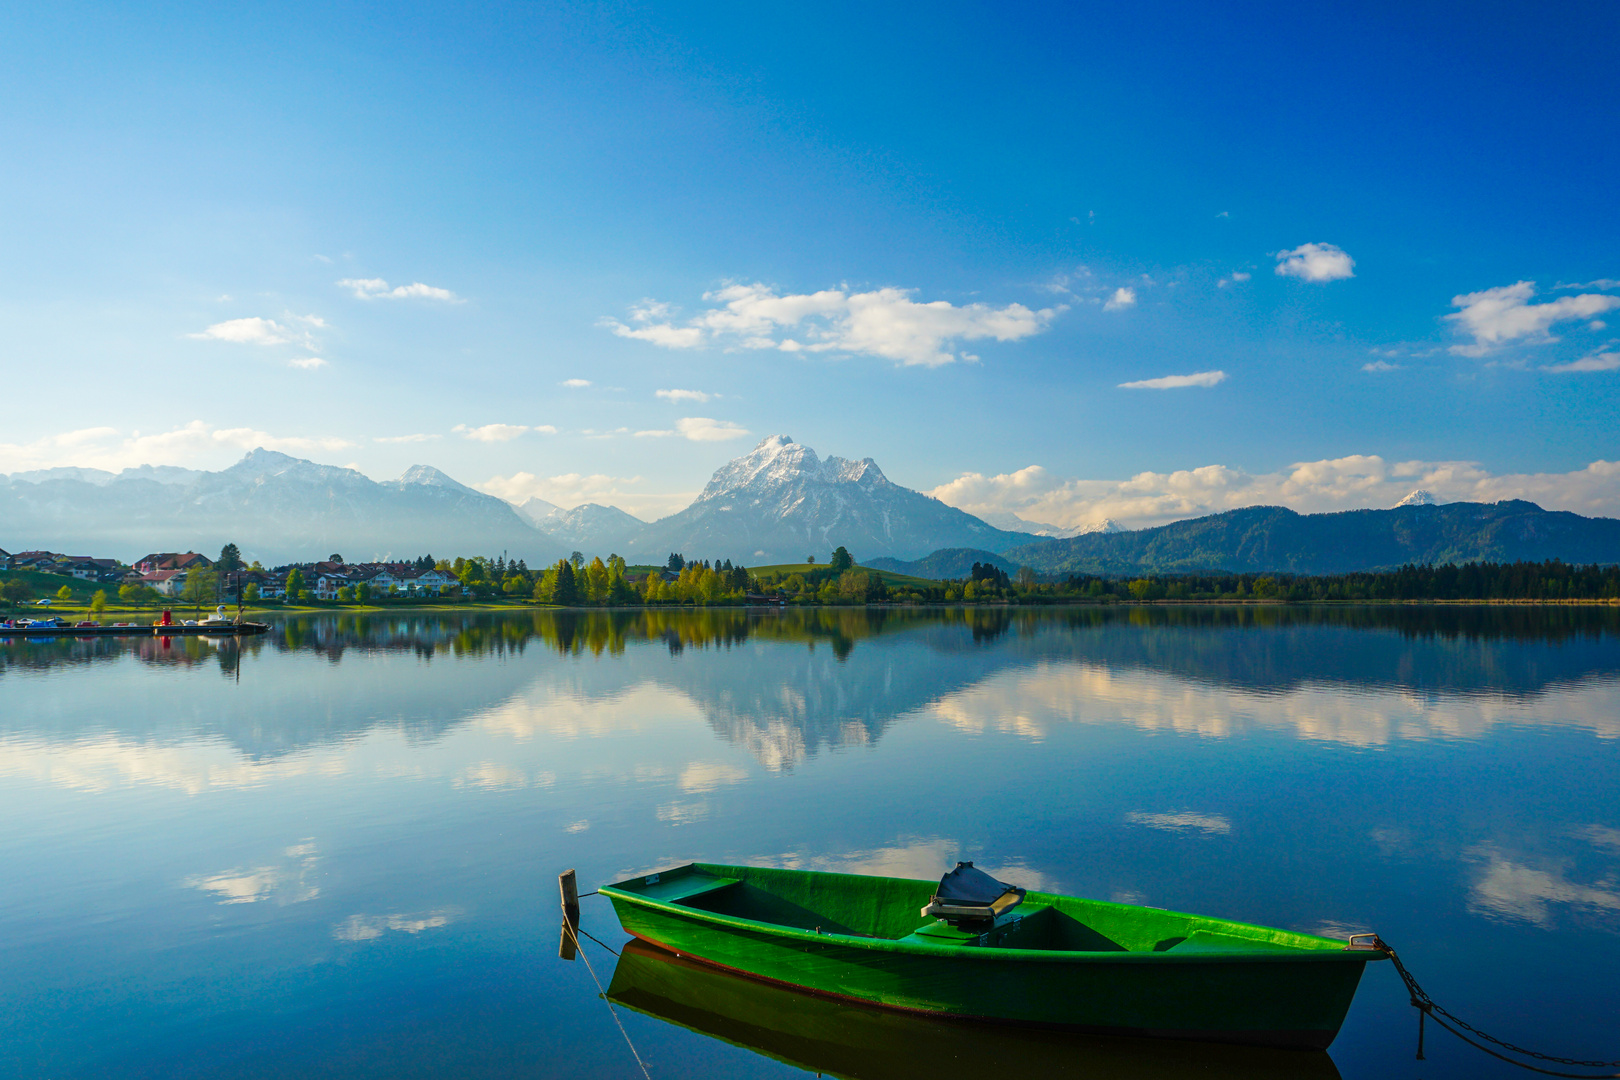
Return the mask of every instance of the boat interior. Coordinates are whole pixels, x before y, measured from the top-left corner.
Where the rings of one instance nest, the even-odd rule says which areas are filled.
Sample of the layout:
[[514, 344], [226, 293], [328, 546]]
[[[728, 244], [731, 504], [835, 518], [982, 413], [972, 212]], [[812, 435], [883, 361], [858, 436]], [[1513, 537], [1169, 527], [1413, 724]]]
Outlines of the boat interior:
[[926, 907], [938, 910], [936, 883], [906, 879], [703, 864], [689, 865], [619, 883], [611, 888], [699, 911], [801, 930], [929, 945], [1091, 953], [1154, 952], [1173, 954], [1283, 952], [1343, 950], [1346, 943], [1309, 935], [1157, 909], [1030, 892], [986, 918], [951, 920], [919, 914]]

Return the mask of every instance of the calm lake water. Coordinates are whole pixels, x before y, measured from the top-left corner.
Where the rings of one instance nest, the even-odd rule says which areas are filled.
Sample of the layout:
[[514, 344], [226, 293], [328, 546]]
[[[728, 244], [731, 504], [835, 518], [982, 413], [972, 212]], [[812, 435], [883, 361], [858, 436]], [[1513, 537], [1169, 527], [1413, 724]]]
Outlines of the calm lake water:
[[[1117, 610], [388, 616], [288, 620], [247, 644], [146, 640], [0, 643], [0, 1072], [21, 1077], [499, 1076], [628, 1077], [640, 1075], [584, 964], [559, 962], [556, 873], [576, 866], [584, 888], [695, 859], [936, 877], [962, 857], [1027, 886], [1333, 934], [1377, 929], [1440, 1002], [1485, 1029], [1558, 1054], [1620, 1058], [1620, 611], [1609, 609], [1196, 609]], [[622, 961], [587, 941], [591, 965], [622, 1002], [619, 1016], [655, 1076], [937, 1076], [944, 1060], [993, 1062], [1026, 1075], [1424, 1077], [1519, 1075], [1431, 1029], [1428, 1062], [1412, 1061], [1416, 1020], [1389, 964], [1371, 965], [1331, 1055], [1242, 1056], [1226, 1049], [940, 1030], [857, 1015], [627, 953]], [[608, 904], [586, 898], [583, 925], [616, 949], [625, 942]], [[819, 1038], [770, 1034], [803, 1021]]]

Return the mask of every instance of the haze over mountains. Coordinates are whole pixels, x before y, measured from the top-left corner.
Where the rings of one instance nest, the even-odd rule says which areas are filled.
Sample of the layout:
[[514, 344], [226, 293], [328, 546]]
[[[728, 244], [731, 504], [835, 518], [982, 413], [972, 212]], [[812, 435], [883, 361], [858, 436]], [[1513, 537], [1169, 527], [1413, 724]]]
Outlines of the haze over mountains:
[[823, 557], [839, 544], [864, 554], [917, 558], [941, 547], [1007, 548], [1039, 539], [1033, 531], [1006, 531], [887, 479], [873, 460], [820, 459], [815, 451], [784, 436], [773, 436], [718, 471], [691, 507], [651, 524], [615, 508], [590, 503], [567, 509], [533, 498], [518, 507], [469, 487], [427, 465], [414, 466], [396, 481], [377, 482], [352, 469], [323, 465], [259, 448], [220, 472], [144, 467], [116, 474], [92, 469], [52, 469], [0, 478], [0, 547], [110, 553], [128, 559], [150, 550], [216, 550], [228, 542], [238, 543], [246, 556], [270, 564], [319, 558], [335, 552], [354, 559], [505, 552], [538, 565], [580, 550], [593, 555], [622, 554], [633, 562], [663, 562], [670, 552], [755, 565]]
[[1414, 492], [1393, 509], [1302, 515], [1282, 507], [1252, 507], [1142, 530], [1124, 531], [1112, 524], [1082, 534], [1007, 516], [1005, 529], [889, 480], [872, 459], [824, 458], [786, 436], [772, 435], [716, 472], [698, 498], [683, 511], [649, 524], [615, 507], [589, 503], [566, 509], [535, 498], [516, 506], [467, 486], [428, 465], [415, 465], [395, 481], [378, 482], [353, 469], [318, 464], [260, 448], [218, 473], [149, 465], [117, 473], [70, 467], [0, 476], [0, 546], [12, 551], [37, 548], [131, 559], [148, 550], [216, 550], [229, 541], [268, 565], [341, 554], [350, 559], [500, 553], [541, 565], [578, 550], [590, 555], [623, 554], [631, 563], [662, 563], [670, 552], [755, 566], [820, 558], [842, 544], [864, 564], [934, 578], [961, 577], [975, 561], [1048, 573], [1126, 574], [1225, 571], [1332, 573], [1424, 562], [1561, 558], [1579, 562], [1620, 562], [1620, 521], [1545, 510], [1528, 502], [1438, 504], [1429, 492]]

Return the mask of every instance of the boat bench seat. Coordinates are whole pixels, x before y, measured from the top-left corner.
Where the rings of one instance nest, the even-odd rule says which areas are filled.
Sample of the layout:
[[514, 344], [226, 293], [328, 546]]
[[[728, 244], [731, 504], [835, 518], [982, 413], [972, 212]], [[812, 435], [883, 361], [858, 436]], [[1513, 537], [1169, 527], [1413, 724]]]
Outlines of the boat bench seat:
[[720, 877], [703, 873], [689, 873], [662, 877], [657, 881], [643, 884], [635, 890], [642, 895], [666, 902], [680, 903], [739, 884], [739, 878]]

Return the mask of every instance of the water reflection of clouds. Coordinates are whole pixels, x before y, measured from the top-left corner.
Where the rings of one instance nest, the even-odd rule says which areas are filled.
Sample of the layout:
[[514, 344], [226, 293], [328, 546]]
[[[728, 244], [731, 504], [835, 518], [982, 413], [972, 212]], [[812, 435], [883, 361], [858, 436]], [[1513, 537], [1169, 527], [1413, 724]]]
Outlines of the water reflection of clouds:
[[[928, 880], [938, 878], [969, 852], [964, 844], [942, 837], [906, 838], [893, 845], [871, 849], [820, 855], [791, 852], [749, 861], [751, 865]], [[1048, 876], [1018, 860], [987, 860], [977, 857], [971, 860], [977, 867], [1003, 880], [1037, 891], [1048, 891], [1054, 884]]]
[[1402, 690], [1363, 689], [1348, 693], [1343, 687], [1306, 685], [1294, 690], [1266, 693], [1233, 689], [1141, 669], [1123, 669], [1094, 664], [1049, 662], [997, 673], [928, 705], [927, 711], [957, 730], [973, 734], [995, 731], [1035, 740], [1047, 737], [1055, 723], [1123, 723], [1142, 729], [1225, 738], [1263, 729], [1289, 730], [1299, 737], [1360, 746], [1384, 745], [1399, 739], [1480, 738], [1501, 725], [1583, 728], [1603, 738], [1620, 737], [1620, 684], [1608, 679], [1552, 692], [1538, 700], [1485, 694], [1419, 694]]
[[554, 774], [546, 773], [531, 777], [527, 771], [494, 761], [483, 761], [462, 770], [453, 781], [455, 787], [474, 787], [492, 791], [513, 790], [534, 786], [549, 786], [555, 779]]
[[311, 880], [318, 866], [319, 858], [313, 840], [307, 841], [284, 849], [283, 860], [269, 865], [250, 868], [237, 868], [210, 875], [195, 875], [182, 882], [183, 886], [215, 895], [219, 904], [227, 905], [273, 901], [280, 906], [314, 900], [320, 893], [320, 888]]
[[336, 940], [350, 942], [363, 942], [377, 939], [390, 932], [398, 932], [413, 935], [449, 925], [459, 917], [460, 912], [455, 909], [440, 909], [422, 913], [377, 915], [355, 914], [333, 927], [331, 936]]
[[1206, 814], [1183, 810], [1161, 813], [1134, 811], [1125, 814], [1125, 819], [1128, 823], [1176, 833], [1211, 835], [1231, 835], [1232, 827], [1230, 820], [1222, 815]]
[[293, 755], [268, 761], [246, 760], [237, 749], [221, 739], [195, 739], [177, 745], [110, 736], [82, 739], [65, 744], [16, 739], [0, 739], [0, 776], [30, 779], [92, 794], [133, 785], [157, 786], [196, 795], [212, 790], [262, 787], [274, 781], [305, 775], [342, 776], [347, 770], [346, 756], [339, 751]]
[[1544, 929], [1553, 928], [1555, 904], [1613, 917], [1620, 912], [1620, 883], [1612, 873], [1590, 884], [1571, 880], [1562, 867], [1534, 866], [1509, 856], [1496, 847], [1487, 845], [1472, 850], [1468, 856], [1482, 864], [1470, 890], [1469, 909], [1477, 914], [1532, 923]]
[[566, 738], [592, 738], [640, 732], [675, 719], [702, 719], [701, 709], [684, 693], [647, 680], [606, 693], [588, 694], [574, 688], [541, 681], [470, 718], [474, 724], [489, 733], [524, 742], [542, 735]]
[[724, 785], [739, 783], [749, 778], [748, 770], [729, 762], [701, 761], [689, 763], [681, 772], [678, 783], [683, 791], [694, 793], [706, 793]]

